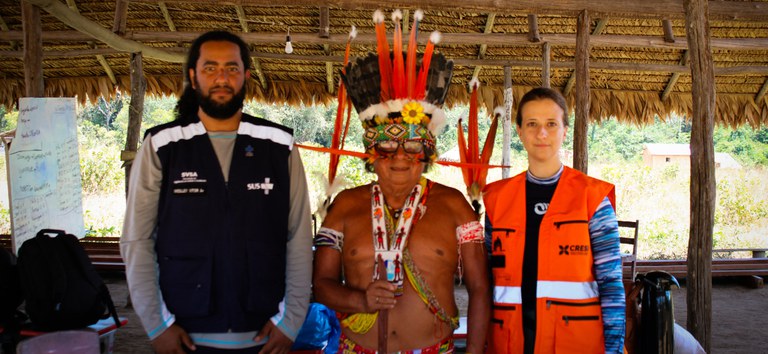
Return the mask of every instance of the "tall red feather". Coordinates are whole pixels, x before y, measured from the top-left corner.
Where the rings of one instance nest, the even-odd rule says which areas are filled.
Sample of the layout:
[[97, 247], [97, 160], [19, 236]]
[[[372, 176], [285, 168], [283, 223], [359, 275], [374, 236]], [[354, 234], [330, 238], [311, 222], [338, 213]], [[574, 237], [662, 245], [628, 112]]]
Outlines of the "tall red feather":
[[402, 30], [400, 24], [396, 22], [395, 25], [395, 30], [393, 44], [394, 62], [393, 69], [393, 78], [394, 98], [404, 98], [406, 94], [405, 81], [404, 63], [402, 49]]
[[414, 19], [410, 34], [407, 52], [406, 70], [406, 77], [407, 97], [413, 99], [414, 95], [416, 76], [416, 55], [418, 24], [418, 19], [414, 18]]
[[385, 22], [376, 23], [375, 27], [377, 40], [377, 53], [379, 61], [379, 68], [381, 79], [381, 98], [382, 102], [391, 99], [393, 96], [391, 72], [392, 72], [392, 65], [390, 59], [390, 51], [387, 39]]

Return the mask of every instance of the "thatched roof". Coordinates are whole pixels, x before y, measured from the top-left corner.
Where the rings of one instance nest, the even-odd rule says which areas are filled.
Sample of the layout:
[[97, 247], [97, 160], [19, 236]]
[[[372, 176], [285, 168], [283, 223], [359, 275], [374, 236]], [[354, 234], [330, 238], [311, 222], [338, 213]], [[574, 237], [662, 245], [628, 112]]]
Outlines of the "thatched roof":
[[[506, 5], [490, 0], [440, 1], [416, 1], [426, 12], [420, 28], [422, 44], [433, 29], [445, 33], [437, 49], [456, 61], [454, 77], [448, 100], [449, 105], [468, 101], [466, 86], [475, 72], [483, 85], [480, 92], [489, 106], [503, 103], [504, 66], [509, 64], [515, 101], [531, 87], [541, 85], [542, 43], [550, 43], [551, 85], [564, 91], [573, 103], [574, 91], [567, 85], [574, 75], [577, 14], [582, 9], [589, 9], [592, 30], [590, 59], [591, 119], [600, 120], [615, 116], [624, 121], [641, 124], [672, 112], [690, 115], [692, 105], [690, 68], [686, 65], [687, 40], [681, 0], [655, 0], [571, 1], [564, 5], [540, 4], [535, 1], [516, 1]], [[380, 6], [387, 14], [396, 5], [376, 6], [382, 1], [293, 1], [291, 6], [266, 6], [276, 3], [259, 0], [241, 0], [231, 3], [196, 0], [128, 1], [125, 27], [115, 26], [116, 1], [96, 0], [66, 0], [69, 8], [109, 31], [116, 29], [120, 38], [163, 50], [178, 59], [199, 33], [213, 29], [227, 29], [241, 34], [251, 45], [258, 70], [252, 70], [249, 96], [261, 101], [309, 104], [334, 100], [346, 37], [351, 25], [355, 25], [360, 33], [353, 46], [353, 56], [360, 56], [374, 49], [372, 10]], [[726, 125], [768, 125], [768, 3], [764, 1], [710, 1], [710, 25], [717, 97], [716, 121]], [[130, 91], [129, 54], [74, 29], [44, 9], [42, 13], [45, 90], [47, 96], [77, 96], [81, 101], [114, 94], [115, 90]], [[3, 1], [0, 7], [0, 103], [11, 107], [24, 93], [23, 33], [21, 7], [18, 1]], [[149, 95], [180, 93], [182, 64], [154, 58], [145, 53], [143, 64]], [[290, 28], [294, 53], [284, 53], [285, 33]], [[324, 39], [321, 25], [327, 12], [328, 36]], [[416, 6], [398, 6], [412, 17]], [[32, 2], [65, 4], [56, 0], [38, 0]], [[530, 41], [538, 31], [539, 42]]]

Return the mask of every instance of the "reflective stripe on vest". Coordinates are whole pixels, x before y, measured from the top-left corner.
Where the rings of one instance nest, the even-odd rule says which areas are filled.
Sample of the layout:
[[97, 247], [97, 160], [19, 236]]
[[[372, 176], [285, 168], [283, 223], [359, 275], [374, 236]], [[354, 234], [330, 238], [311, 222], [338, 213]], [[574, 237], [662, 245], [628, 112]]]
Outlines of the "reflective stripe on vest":
[[[576, 282], [554, 281], [537, 281], [537, 298], [550, 298], [568, 300], [585, 300], [599, 297], [597, 282]], [[522, 304], [521, 293], [521, 287], [507, 286], [494, 286], [494, 302], [497, 304]]]

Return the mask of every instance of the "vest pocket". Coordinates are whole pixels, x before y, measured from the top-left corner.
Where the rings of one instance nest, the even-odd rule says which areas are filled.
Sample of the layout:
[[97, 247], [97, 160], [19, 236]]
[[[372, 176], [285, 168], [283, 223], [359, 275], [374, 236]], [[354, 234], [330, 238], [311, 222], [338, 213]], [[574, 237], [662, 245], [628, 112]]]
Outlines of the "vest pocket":
[[277, 312], [279, 302], [283, 299], [285, 286], [285, 259], [284, 254], [257, 240], [247, 242], [248, 262], [248, 278], [249, 280], [247, 304], [246, 311], [256, 313], [268, 313], [273, 314]]
[[170, 312], [181, 318], [205, 317], [211, 314], [210, 298], [211, 292], [211, 261], [206, 258], [187, 258], [161, 257], [159, 261], [159, 281], [163, 297]]
[[519, 305], [497, 305], [493, 305], [490, 329], [488, 333], [488, 353], [493, 354], [499, 354], [514, 353], [513, 348], [517, 347], [522, 348], [523, 343], [522, 332], [520, 328], [522, 323]]
[[491, 255], [490, 262], [491, 268], [506, 268], [507, 264], [506, 260], [507, 252], [512, 249], [512, 237], [513, 237], [519, 234], [518, 228], [512, 227], [493, 227], [491, 234], [490, 246], [489, 251]]
[[604, 353], [604, 337], [600, 301], [582, 302], [556, 301], [551, 300], [546, 303], [553, 312], [555, 326], [554, 331], [556, 353]]

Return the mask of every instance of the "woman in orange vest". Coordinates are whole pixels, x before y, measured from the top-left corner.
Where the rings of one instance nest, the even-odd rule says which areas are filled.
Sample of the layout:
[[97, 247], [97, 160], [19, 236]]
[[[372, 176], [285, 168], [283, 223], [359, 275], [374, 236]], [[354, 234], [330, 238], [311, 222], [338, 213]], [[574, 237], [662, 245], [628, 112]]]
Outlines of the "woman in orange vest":
[[622, 353], [625, 328], [625, 303], [613, 185], [587, 176], [562, 164], [559, 157], [568, 126], [566, 101], [560, 93], [548, 88], [535, 88], [527, 93], [520, 101], [516, 118], [517, 132], [528, 155], [528, 170], [516, 176], [490, 184], [486, 188], [484, 198], [486, 210], [486, 233], [490, 238], [491, 266], [494, 279], [494, 303], [488, 350], [492, 353]]

